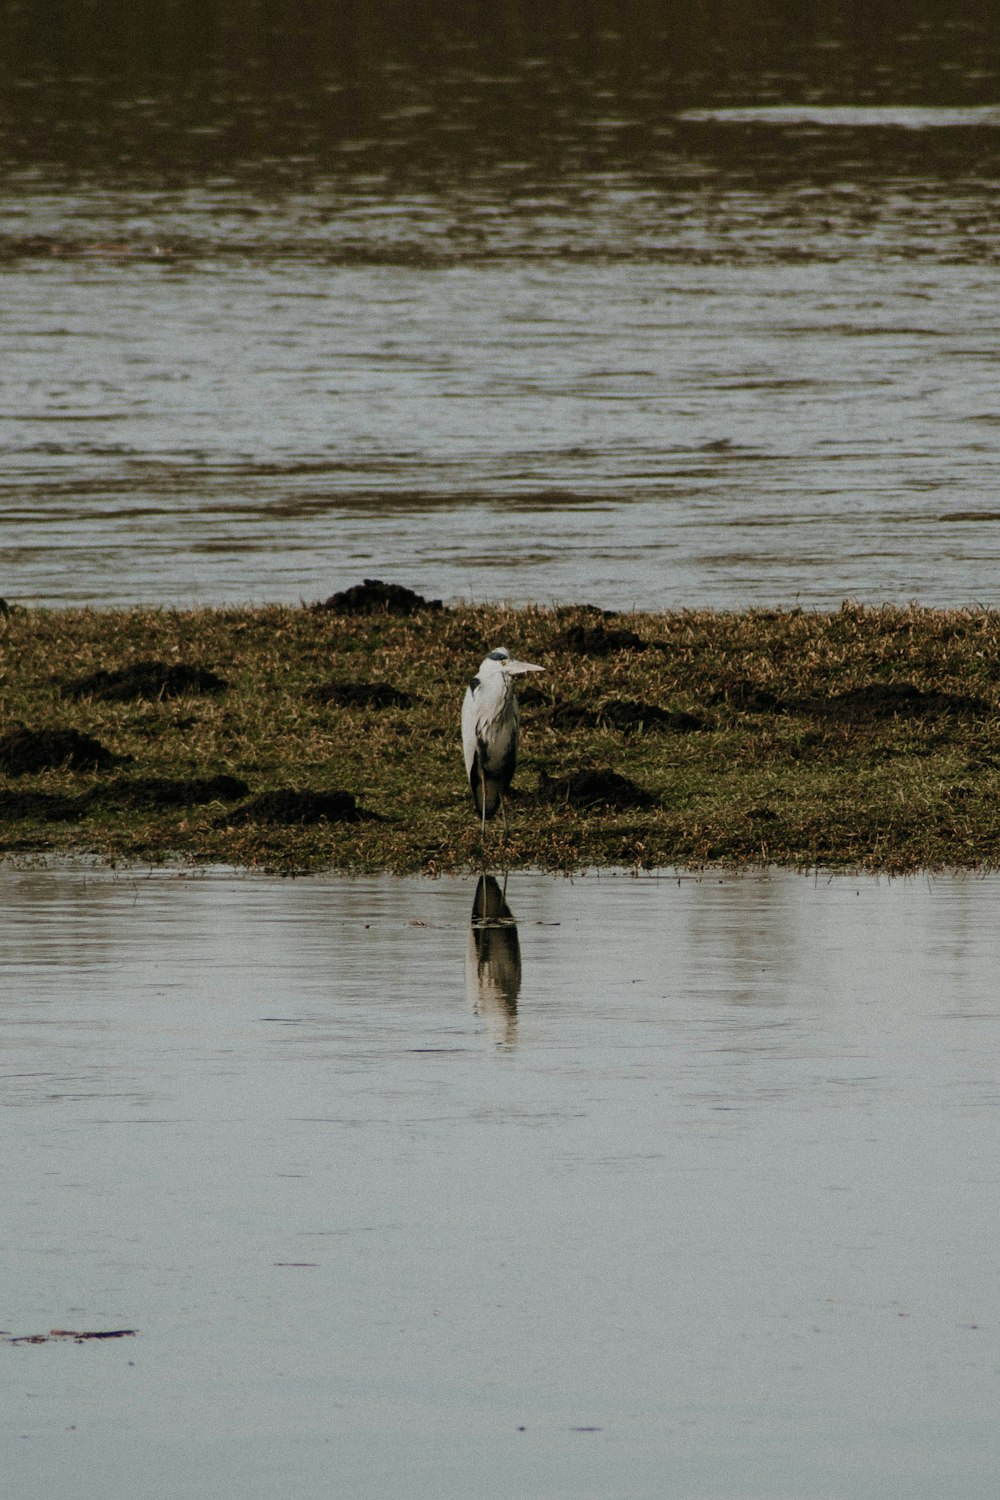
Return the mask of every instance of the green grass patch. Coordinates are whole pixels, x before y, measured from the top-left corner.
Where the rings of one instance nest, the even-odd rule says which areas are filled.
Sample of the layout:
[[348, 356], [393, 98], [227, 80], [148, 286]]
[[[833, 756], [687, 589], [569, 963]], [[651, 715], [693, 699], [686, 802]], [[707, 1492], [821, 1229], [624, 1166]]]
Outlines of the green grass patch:
[[[683, 611], [602, 619], [596, 611], [488, 607], [351, 617], [311, 608], [98, 611], [13, 609], [0, 617], [0, 857], [94, 856], [107, 861], [201, 861], [285, 871], [461, 871], [481, 864], [481, 839], [463, 774], [458, 715], [466, 683], [487, 651], [499, 643], [548, 669], [522, 696], [522, 738], [504, 863], [545, 868], [780, 865], [892, 871], [995, 865], [1000, 847], [1000, 612], [846, 607], [835, 613]], [[645, 795], [635, 806], [593, 799], [601, 771], [632, 781]], [[99, 766], [74, 737], [90, 736], [113, 758]], [[30, 746], [43, 731], [52, 751], [46, 764], [31, 763]], [[489, 825], [488, 854], [499, 861], [500, 826]]]

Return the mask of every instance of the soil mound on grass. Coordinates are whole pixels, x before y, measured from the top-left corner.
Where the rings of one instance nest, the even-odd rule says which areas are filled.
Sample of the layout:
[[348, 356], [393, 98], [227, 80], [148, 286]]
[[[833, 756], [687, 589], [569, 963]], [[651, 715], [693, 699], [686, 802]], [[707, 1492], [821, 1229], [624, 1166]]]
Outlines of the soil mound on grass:
[[280, 788], [262, 793], [217, 821], [216, 827], [241, 826], [250, 823], [268, 823], [282, 825], [312, 825], [322, 821], [355, 823], [375, 816], [358, 808], [354, 795], [342, 790], [326, 792]]
[[155, 777], [119, 778], [74, 796], [37, 791], [20, 792], [0, 791], [0, 821], [36, 820], [41, 821], [69, 821], [79, 819], [97, 807], [137, 809], [173, 808], [234, 799], [247, 794], [247, 782], [235, 776], [221, 774], [214, 777], [181, 779]]
[[43, 822], [74, 821], [83, 817], [87, 809], [87, 797], [35, 791], [1, 791], [0, 796], [0, 822], [36, 821]]
[[131, 778], [118, 778], [102, 786], [94, 788], [85, 796], [90, 804], [138, 809], [143, 808], [168, 808], [202, 804], [214, 801], [230, 801], [246, 795], [249, 789], [248, 784], [240, 778], [232, 775], [222, 774], [213, 777], [171, 778], [151, 776]]
[[538, 797], [548, 802], [560, 802], [581, 808], [594, 808], [603, 807], [615, 810], [653, 807], [658, 802], [656, 798], [629, 778], [607, 769], [595, 769], [570, 774], [566, 776], [551, 777], [543, 770], [539, 776]]
[[578, 624], [569, 627], [556, 636], [552, 643], [554, 649], [562, 649], [593, 656], [607, 656], [620, 651], [646, 651], [650, 644], [641, 638], [637, 633], [627, 628], [609, 628], [601, 624], [588, 625]]
[[705, 729], [708, 723], [702, 716], [680, 711], [671, 711], [642, 700], [609, 700], [595, 709], [576, 704], [562, 704], [552, 708], [550, 720], [553, 727], [611, 728], [626, 734], [642, 731], [687, 733]]
[[337, 614], [362, 616], [384, 614], [400, 616], [408, 616], [423, 610], [443, 610], [442, 600], [429, 600], [403, 586], [372, 579], [365, 579], [362, 584], [353, 586], [333, 594], [315, 608], [330, 611]]
[[101, 669], [83, 677], [66, 682], [62, 687], [63, 694], [78, 699], [86, 696], [100, 701], [123, 702], [144, 699], [154, 700], [175, 697], [191, 693], [221, 693], [229, 684], [212, 670], [185, 663], [167, 664], [158, 660], [143, 659], [116, 670]]
[[714, 705], [724, 705], [741, 712], [754, 713], [764, 713], [787, 712], [790, 706], [769, 690], [749, 681], [740, 680], [732, 683], [712, 694], [707, 701]]
[[586, 614], [598, 619], [611, 619], [620, 617], [620, 611], [613, 609], [607, 609], [589, 603], [558, 605], [554, 611], [556, 617], [563, 618], [579, 614]]
[[0, 736], [0, 770], [14, 776], [33, 773], [56, 767], [67, 766], [71, 769], [89, 771], [109, 768], [126, 762], [129, 758], [114, 754], [93, 737], [70, 728], [35, 730], [22, 727]]
[[306, 689], [304, 696], [307, 701], [323, 705], [329, 704], [345, 707], [360, 707], [378, 709], [393, 707], [404, 708], [412, 707], [415, 701], [412, 695], [383, 682], [376, 683], [339, 681], [333, 681], [323, 684], [319, 684]]
[[925, 718], [947, 716], [991, 716], [997, 713], [996, 706], [979, 697], [935, 691], [923, 691], [910, 682], [868, 683], [828, 696], [798, 699], [783, 699], [767, 689], [748, 681], [736, 681], [712, 695], [709, 702], [749, 713], [772, 713], [811, 716], [840, 724], [861, 726], [894, 718]]
[[991, 716], [997, 712], [995, 706], [978, 697], [934, 691], [926, 692], [909, 683], [876, 683], [853, 688], [827, 698], [796, 701], [787, 704], [790, 710], [797, 713], [807, 713], [841, 723], [864, 723], [896, 717]]

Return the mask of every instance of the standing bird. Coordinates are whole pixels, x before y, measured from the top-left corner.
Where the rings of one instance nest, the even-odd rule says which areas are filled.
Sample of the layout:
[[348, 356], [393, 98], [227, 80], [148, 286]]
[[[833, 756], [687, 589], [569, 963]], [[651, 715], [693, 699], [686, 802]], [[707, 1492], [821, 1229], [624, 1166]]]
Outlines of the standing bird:
[[481, 816], [484, 839], [486, 822], [500, 807], [506, 835], [507, 825], [503, 796], [513, 777], [517, 757], [519, 713], [513, 682], [515, 676], [545, 670], [538, 666], [514, 659], [504, 647], [498, 647], [484, 659], [466, 691], [462, 711], [462, 732], [464, 759], [476, 810]]

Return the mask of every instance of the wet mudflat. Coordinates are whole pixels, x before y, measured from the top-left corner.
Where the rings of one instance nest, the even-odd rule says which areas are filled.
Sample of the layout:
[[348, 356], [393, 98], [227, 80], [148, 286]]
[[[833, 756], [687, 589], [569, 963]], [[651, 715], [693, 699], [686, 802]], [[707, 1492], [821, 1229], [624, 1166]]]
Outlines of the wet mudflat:
[[20, 1497], [321, 1495], [759, 1497], [984, 1497], [994, 1492], [997, 1325], [994, 1246], [1000, 1205], [996, 879], [586, 878], [572, 882], [517, 872], [503, 891], [471, 881], [151, 875], [53, 869], [0, 873], [4, 1116], [5, 1335], [137, 1330], [133, 1337], [5, 1344], [3, 1469]]

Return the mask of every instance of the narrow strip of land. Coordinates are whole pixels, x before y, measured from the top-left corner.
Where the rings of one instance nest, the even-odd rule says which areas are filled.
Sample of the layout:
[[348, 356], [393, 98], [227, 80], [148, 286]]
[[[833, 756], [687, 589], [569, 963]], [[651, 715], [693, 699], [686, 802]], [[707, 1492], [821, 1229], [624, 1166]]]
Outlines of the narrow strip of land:
[[[463, 690], [485, 652], [500, 644], [548, 669], [522, 695], [522, 736], [504, 864], [546, 868], [782, 865], [891, 871], [994, 866], [1000, 851], [1000, 612], [846, 607], [830, 615], [797, 611], [607, 615], [589, 608], [421, 607], [389, 597], [354, 602], [372, 614], [322, 607], [158, 611], [8, 610], [0, 615], [0, 858], [91, 855], [104, 860], [212, 862], [289, 871], [463, 871], [482, 862], [481, 837], [464, 778], [458, 721]], [[500, 863], [500, 828], [490, 825], [487, 854]]]

